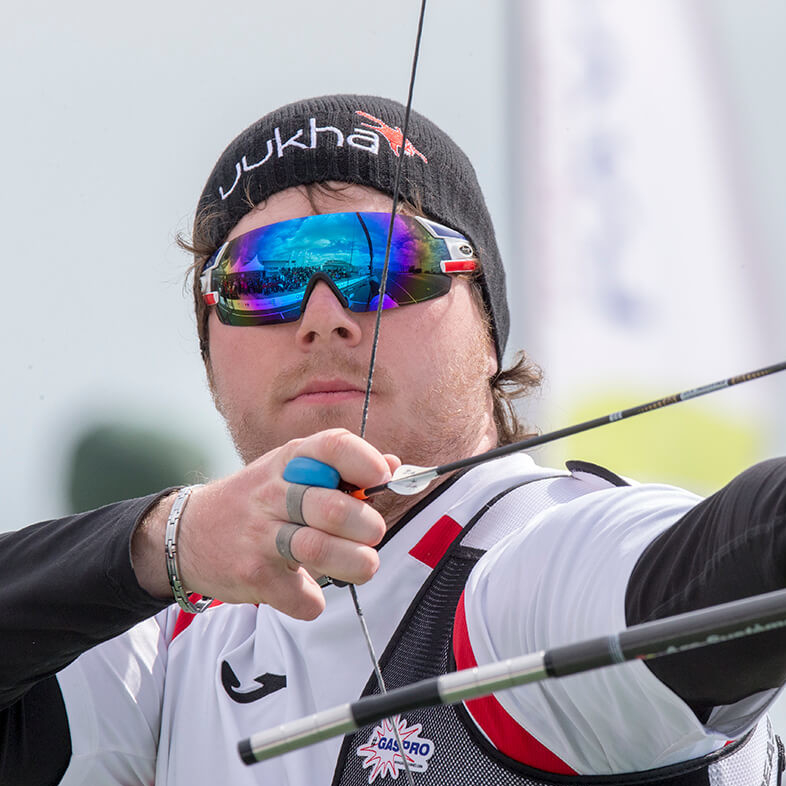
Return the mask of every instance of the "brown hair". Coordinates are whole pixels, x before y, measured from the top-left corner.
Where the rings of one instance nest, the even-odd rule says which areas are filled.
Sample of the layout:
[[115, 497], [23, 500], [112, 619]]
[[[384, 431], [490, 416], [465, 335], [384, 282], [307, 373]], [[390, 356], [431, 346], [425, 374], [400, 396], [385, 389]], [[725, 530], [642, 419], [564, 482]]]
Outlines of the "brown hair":
[[[509, 444], [531, 435], [516, 408], [516, 401], [527, 396], [541, 386], [542, 372], [536, 364], [532, 363], [523, 351], [518, 351], [510, 368], [499, 370], [490, 380], [493, 402], [493, 415], [500, 445]], [[181, 233], [177, 237], [176, 241], [179, 247], [193, 255], [194, 259], [186, 274], [191, 277], [200, 353], [209, 373], [208, 309], [201, 295], [199, 279], [204, 265], [216, 250], [216, 246], [210, 241], [216, 216], [209, 211], [204, 211], [196, 216], [192, 238], [188, 238]], [[314, 212], [319, 213], [318, 197], [327, 194], [333, 197], [339, 196], [346, 186], [342, 184], [324, 183], [314, 183], [302, 186]], [[474, 299], [485, 324], [489, 339], [493, 342], [489, 312], [479, 283], [481, 272], [463, 274], [471, 281]], [[413, 215], [425, 215], [418, 205], [417, 197], [413, 202], [399, 200], [398, 205], [400, 212]], [[249, 211], [255, 207], [249, 198]]]

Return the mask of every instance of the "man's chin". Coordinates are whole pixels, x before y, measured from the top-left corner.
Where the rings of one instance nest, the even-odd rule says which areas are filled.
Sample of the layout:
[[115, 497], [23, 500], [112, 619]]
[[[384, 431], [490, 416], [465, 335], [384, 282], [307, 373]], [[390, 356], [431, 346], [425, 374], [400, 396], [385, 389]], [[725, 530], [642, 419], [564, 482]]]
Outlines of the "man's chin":
[[362, 401], [349, 401], [318, 407], [302, 408], [288, 416], [281, 418], [280, 424], [289, 436], [284, 437], [283, 442], [293, 438], [302, 438], [326, 429], [343, 428], [355, 433], [359, 433], [362, 415]]
[[297, 413], [297, 417], [279, 417], [271, 429], [270, 423], [260, 423], [250, 417], [245, 417], [240, 425], [227, 423], [230, 434], [236, 449], [243, 462], [248, 464], [270, 451], [293, 439], [305, 438], [321, 431], [336, 428], [342, 428], [356, 434], [360, 432], [362, 406], [343, 404]]

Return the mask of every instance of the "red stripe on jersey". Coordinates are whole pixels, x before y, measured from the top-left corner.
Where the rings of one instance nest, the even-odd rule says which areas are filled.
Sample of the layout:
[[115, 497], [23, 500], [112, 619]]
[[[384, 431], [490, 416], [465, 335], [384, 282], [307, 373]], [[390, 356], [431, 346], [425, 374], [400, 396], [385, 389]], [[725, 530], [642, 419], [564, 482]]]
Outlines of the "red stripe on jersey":
[[448, 516], [443, 516], [434, 524], [410, 551], [409, 554], [433, 569], [435, 568], [450, 545], [462, 530], [459, 524]]
[[[475, 722], [497, 749], [514, 760], [549, 773], [576, 775], [577, 773], [516, 722], [505, 710], [496, 698], [493, 695], [463, 702]], [[464, 593], [462, 593], [456, 612], [453, 637], [453, 649], [457, 669], [475, 668], [477, 664], [469, 639], [464, 602]]]
[[[197, 615], [181, 610], [178, 614], [176, 620], [172, 637], [172, 641], [189, 626]], [[197, 593], [192, 593], [189, 598], [194, 604], [203, 597]], [[213, 607], [221, 604], [222, 602], [218, 600], [214, 600], [208, 608], [213, 608]]]

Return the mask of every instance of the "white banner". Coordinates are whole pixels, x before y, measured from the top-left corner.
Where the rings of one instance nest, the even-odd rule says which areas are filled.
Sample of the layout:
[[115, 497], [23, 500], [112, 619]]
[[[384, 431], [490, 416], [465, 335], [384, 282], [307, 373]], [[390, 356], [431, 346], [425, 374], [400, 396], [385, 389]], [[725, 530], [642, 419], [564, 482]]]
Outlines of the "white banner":
[[[547, 381], [537, 423], [544, 431], [783, 360], [771, 326], [771, 301], [747, 211], [752, 203], [744, 191], [725, 83], [712, 30], [711, 6], [682, 0], [529, 0], [515, 5], [513, 126], [522, 135], [516, 174], [523, 228], [521, 265], [511, 275], [511, 302], [526, 303], [527, 314], [514, 320], [515, 340], [545, 367]], [[775, 448], [768, 440], [776, 416], [772, 382], [762, 381], [596, 431], [556, 446], [547, 459], [584, 458], [637, 478], [676, 482], [701, 492], [715, 489], [742, 468], [768, 455]]]

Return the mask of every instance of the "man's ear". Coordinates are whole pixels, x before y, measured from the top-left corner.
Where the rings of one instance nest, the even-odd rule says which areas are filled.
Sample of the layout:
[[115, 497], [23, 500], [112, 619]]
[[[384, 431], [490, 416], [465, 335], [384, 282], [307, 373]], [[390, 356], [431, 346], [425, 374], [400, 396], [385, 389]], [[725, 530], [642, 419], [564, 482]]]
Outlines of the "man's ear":
[[496, 349], [492, 341], [488, 339], [486, 349], [487, 371], [486, 378], [491, 379], [496, 376], [499, 371], [499, 365], [496, 354]]

